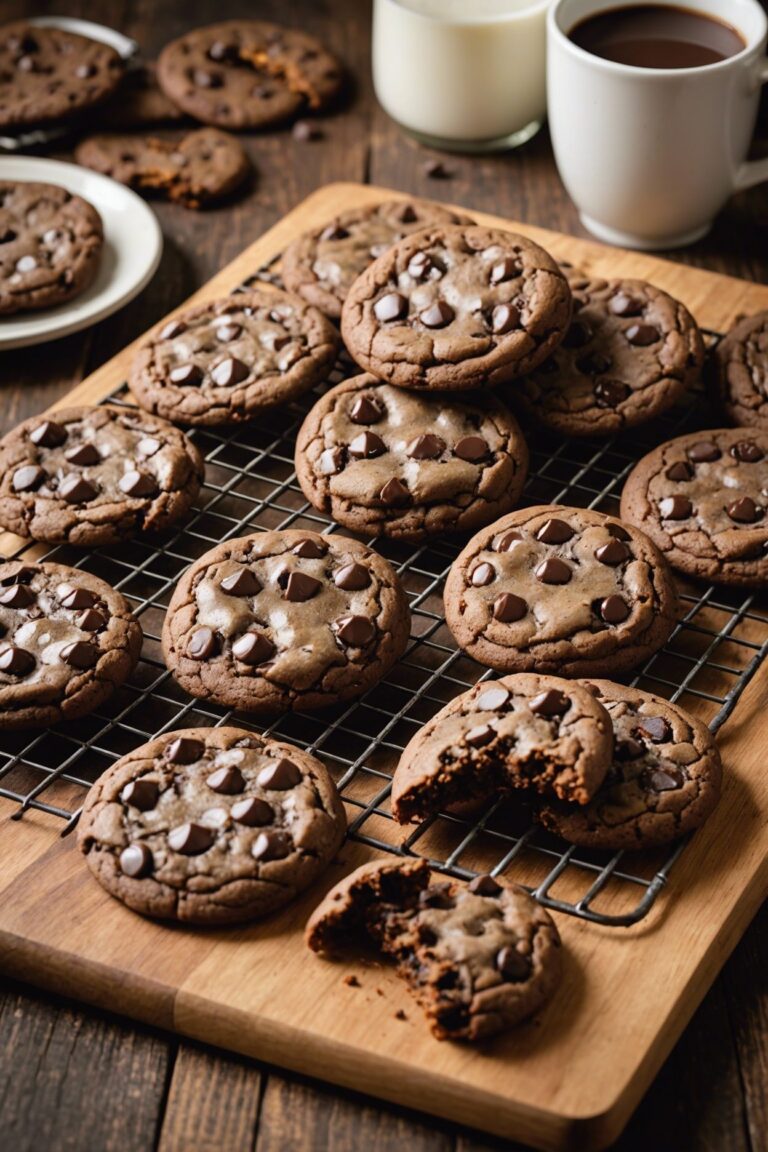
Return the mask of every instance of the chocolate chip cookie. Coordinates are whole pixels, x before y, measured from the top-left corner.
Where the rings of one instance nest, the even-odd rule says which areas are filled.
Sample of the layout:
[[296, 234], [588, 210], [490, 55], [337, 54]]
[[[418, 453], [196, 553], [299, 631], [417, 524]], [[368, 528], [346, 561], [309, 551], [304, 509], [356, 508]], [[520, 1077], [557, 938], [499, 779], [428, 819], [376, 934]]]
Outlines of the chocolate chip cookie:
[[715, 394], [726, 416], [732, 423], [768, 432], [768, 310], [737, 323], [718, 345], [713, 354], [711, 377]]
[[703, 339], [690, 313], [682, 304], [658, 288], [639, 280], [586, 280], [569, 277], [574, 299], [574, 317], [561, 345], [550, 358], [508, 390], [508, 398], [538, 422], [558, 432], [574, 436], [609, 435], [642, 423], [670, 408], [699, 377], [704, 359]]
[[103, 101], [116, 89], [123, 75], [124, 63], [117, 51], [105, 43], [54, 27], [39, 27], [23, 20], [0, 27], [0, 128], [11, 131], [28, 127], [68, 120]]
[[374, 944], [384, 956], [391, 958], [424, 1012], [436, 1039], [479, 1041], [509, 1029], [539, 1010], [555, 991], [561, 976], [561, 945], [557, 928], [548, 913], [523, 889], [480, 875], [466, 886], [451, 880], [432, 880], [425, 860], [376, 860], [362, 866], [335, 886], [315, 911], [307, 924], [306, 939], [310, 949], [333, 956]]
[[120, 759], [93, 785], [86, 798], [78, 828], [78, 843], [94, 876], [109, 893], [142, 915], [197, 924], [223, 924], [251, 920], [283, 906], [313, 883], [334, 856], [344, 838], [346, 822], [343, 806], [331, 777], [319, 759], [293, 746], [231, 726], [167, 732]]
[[200, 452], [186, 435], [169, 423], [135, 408], [106, 406], [60, 409], [51, 416], [36, 416], [24, 422], [0, 440], [0, 527], [40, 541], [96, 547], [119, 543], [137, 533], [164, 531], [187, 514], [199, 491], [205, 470]]
[[124, 598], [103, 581], [84, 571], [49, 562], [8, 561], [0, 563], [0, 730], [42, 728], [84, 716], [100, 706], [130, 674], [138, 660], [143, 635]]
[[768, 432], [743, 429], [720, 429], [687, 434], [659, 446], [640, 460], [627, 478], [621, 497], [621, 515], [625, 520], [643, 529], [659, 548], [672, 567], [688, 575], [724, 584], [749, 587], [764, 587], [768, 576]]
[[160, 325], [143, 343], [135, 357], [130, 376], [130, 387], [139, 404], [146, 410], [178, 423], [210, 425], [248, 421], [263, 409], [291, 401], [323, 380], [333, 367], [339, 346], [338, 335], [329, 320], [300, 298], [270, 287], [252, 289], [234, 296], [192, 307]]
[[451, 567], [444, 593], [446, 621], [458, 644], [479, 662], [504, 672], [534, 671], [569, 676], [619, 673], [640, 664], [664, 645], [676, 623], [679, 603], [668, 563], [650, 539], [638, 529], [596, 511], [558, 506], [538, 506], [515, 511], [475, 535]]
[[384, 676], [405, 649], [410, 628], [406, 595], [391, 564], [359, 542], [339, 536], [290, 530], [268, 531], [222, 543], [195, 562], [179, 582], [171, 600], [163, 630], [163, 647], [167, 665], [186, 692], [225, 706], [252, 712], [271, 712], [289, 709], [314, 709], [359, 696]]
[[0, 181], [0, 315], [49, 307], [72, 299], [89, 287], [97, 272], [103, 245], [103, 229], [99, 214], [88, 202], [57, 185], [20, 181]]
[[282, 255], [281, 270], [285, 285], [332, 318], [340, 318], [343, 303], [354, 280], [393, 244], [416, 231], [429, 227], [472, 224], [471, 218], [429, 201], [415, 200], [391, 200], [383, 203], [345, 211], [323, 226], [309, 231], [292, 242]]
[[97, 135], [86, 138], [74, 151], [78, 163], [110, 177], [146, 195], [158, 196], [194, 209], [202, 208], [223, 198], [243, 184], [251, 170], [250, 161], [240, 143], [231, 135], [212, 128], [202, 128], [175, 140], [114, 134]]
[[667, 844], [702, 824], [719, 801], [722, 771], [720, 755], [710, 730], [678, 705], [638, 689], [598, 680], [584, 686], [594, 691], [610, 716], [615, 738], [613, 762], [599, 791], [584, 808], [555, 802], [544, 805], [537, 814], [542, 824], [568, 841], [585, 847], [613, 850], [637, 850]]
[[158, 60], [158, 82], [173, 102], [194, 118], [208, 124], [235, 130], [267, 128], [329, 105], [337, 95], [343, 83], [343, 71], [340, 63], [320, 42], [305, 33], [260, 21], [242, 19], [226, 21], [193, 30], [166, 46]]
[[398, 389], [366, 374], [344, 381], [324, 395], [307, 415], [296, 442], [296, 470], [303, 492], [313, 505], [353, 531], [414, 541], [446, 532], [474, 530], [512, 508], [519, 499], [527, 474], [528, 451], [516, 420], [503, 404], [490, 395], [464, 401], [458, 398], [444, 401]]
[[541, 247], [517, 234], [477, 226], [428, 228], [403, 239], [374, 261], [350, 288], [342, 311], [341, 331], [351, 356], [364, 369], [397, 386], [418, 389], [469, 389], [500, 384], [533, 370], [553, 352], [565, 334], [571, 318], [571, 295], [567, 280], [555, 261]]

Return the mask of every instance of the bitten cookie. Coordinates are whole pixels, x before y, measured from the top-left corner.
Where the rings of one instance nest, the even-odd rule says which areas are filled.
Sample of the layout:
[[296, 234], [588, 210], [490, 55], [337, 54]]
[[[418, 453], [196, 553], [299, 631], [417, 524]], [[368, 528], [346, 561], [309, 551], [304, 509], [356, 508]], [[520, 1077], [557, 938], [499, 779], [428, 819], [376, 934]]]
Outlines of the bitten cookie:
[[255, 712], [318, 708], [356, 697], [380, 680], [404, 651], [409, 633], [409, 613], [406, 596], [392, 565], [357, 541], [338, 536], [290, 530], [268, 531], [222, 543], [195, 562], [182, 577], [171, 599], [163, 630], [163, 648], [167, 665], [186, 692], [231, 708]]
[[566, 278], [554, 260], [537, 244], [513, 233], [476, 226], [428, 228], [397, 243], [370, 265], [349, 289], [342, 313], [341, 331], [350, 354], [363, 369], [401, 388], [468, 389], [500, 384], [533, 370], [553, 352], [567, 331], [571, 316], [571, 295]]
[[586, 807], [547, 802], [536, 814], [543, 825], [573, 844], [609, 850], [639, 850], [669, 843], [702, 824], [719, 801], [722, 773], [720, 755], [710, 730], [676, 704], [636, 688], [628, 688], [602, 679], [584, 685], [593, 691], [610, 715], [615, 741], [613, 762], [601, 787]]
[[482, 875], [466, 886], [450, 880], [432, 880], [425, 860], [377, 860], [361, 866], [333, 888], [309, 919], [305, 940], [313, 951], [335, 955], [374, 943], [385, 956], [392, 958], [427, 1017], [433, 1034], [438, 1039], [480, 1041], [510, 1028], [537, 1012], [555, 991], [561, 976], [561, 945], [557, 928], [548, 913], [522, 889]]
[[59, 409], [51, 417], [37, 416], [23, 422], [0, 441], [0, 527], [40, 541], [96, 547], [118, 543], [137, 533], [164, 531], [186, 515], [199, 492], [204, 475], [203, 459], [192, 441], [172, 424], [133, 408], [106, 406]]
[[768, 433], [768, 310], [737, 323], [718, 345], [713, 354], [711, 377], [715, 394], [728, 420], [735, 424], [757, 429]]
[[6, 561], [0, 564], [0, 730], [42, 728], [89, 714], [109, 698], [114, 690], [126, 680], [137, 662], [143, 635], [124, 598], [106, 583], [85, 571], [47, 562]]
[[78, 825], [78, 843], [95, 878], [112, 895], [142, 915], [197, 924], [223, 924], [251, 920], [283, 906], [314, 882], [339, 849], [347, 829], [344, 809], [331, 776], [319, 760], [297, 747], [233, 727], [187, 729], [165, 733], [118, 760], [89, 790]]
[[347, 210], [322, 227], [306, 233], [291, 243], [284, 252], [281, 263], [281, 271], [286, 287], [296, 292], [328, 316], [337, 319], [352, 283], [369, 265], [393, 244], [414, 232], [425, 228], [473, 223], [471, 218], [429, 201], [415, 200], [392, 200], [375, 205]]
[[140, 406], [173, 422], [207, 425], [247, 421], [263, 409], [291, 401], [323, 380], [333, 367], [339, 346], [338, 335], [329, 320], [298, 297], [272, 288], [259, 288], [188, 309], [158, 327], [139, 348], [131, 370], [130, 387]]
[[444, 592], [446, 621], [459, 646], [479, 662], [503, 672], [536, 671], [571, 676], [618, 673], [645, 661], [666, 642], [677, 621], [678, 601], [669, 565], [649, 538], [635, 528], [596, 511], [557, 506], [538, 506], [515, 511], [475, 535], [451, 567]]
[[395, 388], [366, 374], [342, 382], [319, 399], [302, 424], [296, 443], [296, 470], [303, 492], [313, 505], [353, 531], [415, 541], [445, 532], [471, 531], [497, 518], [517, 503], [527, 476], [528, 450], [514, 416], [493, 395], [441, 400]]
[[647, 533], [674, 568], [690, 576], [736, 586], [763, 587], [768, 577], [768, 432], [736, 428], [690, 433], [663, 444], [643, 457], [628, 476], [621, 497], [621, 516]]

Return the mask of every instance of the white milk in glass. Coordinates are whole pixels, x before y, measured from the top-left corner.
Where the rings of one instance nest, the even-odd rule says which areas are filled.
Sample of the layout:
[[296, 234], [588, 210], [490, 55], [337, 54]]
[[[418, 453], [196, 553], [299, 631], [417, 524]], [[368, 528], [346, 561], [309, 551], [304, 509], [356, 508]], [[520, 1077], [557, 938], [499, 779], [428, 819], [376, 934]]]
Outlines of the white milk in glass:
[[476, 150], [512, 147], [531, 137], [541, 125], [546, 112], [546, 13], [550, 0], [374, 0], [373, 75], [377, 97], [387, 113], [403, 127], [431, 144]]

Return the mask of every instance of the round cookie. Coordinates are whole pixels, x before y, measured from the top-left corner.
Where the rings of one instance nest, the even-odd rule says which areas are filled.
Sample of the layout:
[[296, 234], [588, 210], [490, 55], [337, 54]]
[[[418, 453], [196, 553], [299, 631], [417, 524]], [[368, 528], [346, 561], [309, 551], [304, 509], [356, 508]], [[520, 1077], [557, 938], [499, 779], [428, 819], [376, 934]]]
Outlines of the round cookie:
[[204, 464], [198, 449], [184, 433], [167, 422], [137, 409], [104, 405], [57, 410], [51, 417], [37, 416], [23, 422], [0, 440], [0, 527], [40, 541], [97, 547], [119, 543], [137, 533], [163, 531], [184, 517], [197, 497], [204, 475]]
[[534, 242], [509, 232], [471, 225], [424, 229], [400, 241], [372, 263], [350, 288], [342, 311], [341, 332], [351, 356], [365, 370], [401, 388], [453, 390], [486, 387], [503, 383], [531, 371], [552, 353], [566, 333], [571, 315], [571, 295], [567, 280], [555, 261]]
[[106, 701], [131, 673], [139, 657], [143, 635], [124, 598], [103, 581], [85, 571], [47, 562], [8, 561], [0, 563], [0, 730], [42, 728], [87, 715]]
[[714, 349], [711, 362], [713, 390], [726, 416], [732, 423], [768, 432], [768, 310], [739, 321]]
[[479, 683], [450, 702], [416, 733], [404, 749], [392, 780], [391, 812], [399, 824], [424, 819], [455, 804], [485, 798], [512, 789], [528, 789], [585, 805], [601, 785], [611, 760], [613, 742], [610, 722], [603, 707], [585, 687], [559, 677], [524, 674]]
[[347, 818], [334, 783], [321, 761], [301, 749], [236, 727], [186, 729], [165, 733], [118, 760], [90, 789], [79, 821], [78, 843], [94, 876], [107, 891], [135, 911], [151, 917], [197, 924], [224, 924], [251, 920], [283, 906], [314, 882], [330, 862], [344, 839]]
[[296, 296], [271, 288], [257, 288], [185, 310], [159, 326], [141, 345], [135, 357], [130, 376], [130, 387], [140, 406], [174, 422], [205, 425], [244, 422], [264, 409], [288, 402], [324, 380], [334, 365], [339, 345], [338, 335], [333, 326], [321, 313]]
[[235, 130], [266, 128], [293, 119], [304, 112], [322, 110], [336, 97], [343, 83], [343, 70], [338, 60], [316, 39], [302, 32], [261, 21], [243, 19], [226, 21], [192, 30], [164, 47], [158, 61], [157, 78], [161, 87], [172, 101], [185, 112], [204, 123]]
[[283, 254], [280, 268], [286, 288], [296, 292], [328, 316], [337, 319], [341, 316], [342, 305], [354, 280], [377, 258], [393, 244], [414, 232], [424, 228], [474, 223], [471, 218], [429, 201], [399, 199], [345, 211], [323, 226], [303, 234], [290, 244]]
[[306, 418], [297, 437], [295, 464], [302, 491], [313, 505], [353, 531], [415, 541], [446, 532], [472, 531], [498, 517], [517, 503], [527, 476], [528, 450], [516, 421], [503, 404], [490, 394], [464, 400], [457, 398], [447, 402], [399, 389], [364, 374], [342, 382], [319, 399]]
[[357, 697], [382, 678], [403, 653], [409, 636], [409, 614], [406, 595], [392, 566], [373, 551], [351, 539], [295, 530], [268, 531], [222, 543], [197, 560], [187, 571], [175, 589], [164, 624], [162, 642], [167, 665], [185, 691], [230, 708], [259, 713], [295, 709], [314, 709]]
[[688, 575], [727, 585], [761, 588], [768, 579], [768, 432], [736, 428], [691, 433], [666, 442], [643, 457], [628, 476], [621, 496], [621, 516], [644, 530], [674, 568]]
[[586, 280], [569, 277], [574, 297], [574, 317], [561, 345], [549, 359], [509, 389], [508, 398], [544, 426], [570, 436], [609, 435], [638, 425], [669, 409], [698, 378], [705, 357], [702, 336], [686, 307], [661, 290], [641, 280]]
[[123, 75], [124, 63], [117, 51], [105, 43], [54, 27], [40, 27], [23, 20], [0, 27], [0, 128], [10, 131], [69, 119], [101, 102], [116, 89]]
[[44, 183], [0, 180], [0, 315], [44, 308], [62, 303], [79, 295], [91, 284], [97, 272], [103, 245], [103, 229], [99, 214], [88, 202], [59, 186]]
[[662, 647], [674, 628], [678, 613], [677, 595], [668, 565], [652, 541], [636, 528], [593, 510], [555, 506], [536, 506], [515, 511], [476, 534], [450, 568], [444, 595], [446, 621], [459, 646], [475, 659], [502, 672], [534, 671], [569, 676], [613, 674], [635, 667]]
[[547, 802], [536, 815], [542, 824], [571, 843], [610, 851], [645, 849], [669, 843], [702, 824], [719, 801], [722, 771], [720, 755], [710, 730], [679, 706], [645, 691], [601, 680], [584, 685], [593, 690], [611, 718], [615, 741], [613, 762], [599, 791], [585, 807]]

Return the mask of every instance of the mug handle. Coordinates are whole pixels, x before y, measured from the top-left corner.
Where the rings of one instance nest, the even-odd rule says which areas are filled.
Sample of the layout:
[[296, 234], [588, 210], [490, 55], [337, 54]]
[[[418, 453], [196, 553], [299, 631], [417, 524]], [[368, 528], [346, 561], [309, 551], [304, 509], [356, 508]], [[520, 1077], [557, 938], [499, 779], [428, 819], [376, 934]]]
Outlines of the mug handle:
[[[735, 190], [739, 191], [748, 189], [768, 179], [768, 157], [757, 161], [745, 162], [737, 171], [735, 181]], [[768, 82], [768, 59], [763, 59], [758, 70], [755, 82], [755, 88]]]

